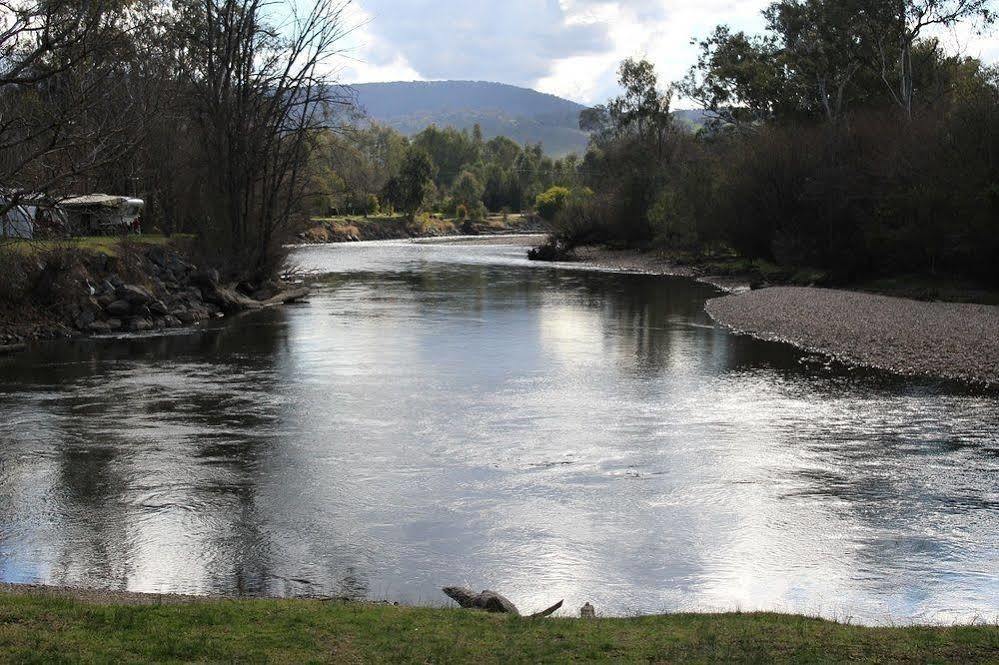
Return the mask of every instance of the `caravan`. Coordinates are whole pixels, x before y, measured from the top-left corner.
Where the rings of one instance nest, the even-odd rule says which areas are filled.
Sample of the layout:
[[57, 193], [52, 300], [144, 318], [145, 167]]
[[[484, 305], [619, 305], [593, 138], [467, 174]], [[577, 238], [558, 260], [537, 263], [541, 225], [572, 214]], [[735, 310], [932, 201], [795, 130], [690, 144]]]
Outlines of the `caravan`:
[[64, 213], [68, 222], [68, 230], [73, 235], [112, 235], [130, 233], [138, 233], [140, 229], [140, 216], [145, 205], [144, 200], [123, 196], [100, 194], [84, 195], [61, 200], [59, 206]]
[[0, 238], [30, 239], [34, 237], [34, 231], [35, 225], [34, 221], [37, 210], [35, 206], [20, 205], [16, 203], [11, 206], [10, 199], [0, 197]]

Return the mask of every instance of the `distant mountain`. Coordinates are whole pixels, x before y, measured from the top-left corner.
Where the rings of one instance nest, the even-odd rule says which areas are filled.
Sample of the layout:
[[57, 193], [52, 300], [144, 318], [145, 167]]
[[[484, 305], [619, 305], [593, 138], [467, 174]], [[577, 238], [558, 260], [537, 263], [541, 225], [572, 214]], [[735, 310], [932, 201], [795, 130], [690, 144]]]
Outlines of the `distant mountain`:
[[520, 143], [542, 143], [547, 153], [553, 156], [562, 156], [571, 152], [585, 153], [588, 136], [578, 128], [578, 116], [585, 106], [559, 97], [505, 84], [469, 81], [434, 81], [357, 84], [351, 87], [356, 91], [359, 106], [371, 119], [409, 135], [415, 134], [432, 124], [467, 129], [479, 124], [486, 139], [502, 135]]
[[[358, 106], [372, 120], [391, 127], [407, 135], [414, 135], [432, 124], [468, 129], [479, 123], [486, 139], [502, 135], [520, 143], [542, 143], [548, 155], [560, 157], [573, 152], [580, 155], [585, 153], [589, 136], [578, 128], [579, 113], [587, 107], [575, 102], [533, 90], [499, 83], [471, 81], [429, 81], [356, 84], [351, 86], [356, 93]], [[695, 131], [706, 123], [706, 112], [699, 110], [678, 110], [673, 114], [681, 125]]]

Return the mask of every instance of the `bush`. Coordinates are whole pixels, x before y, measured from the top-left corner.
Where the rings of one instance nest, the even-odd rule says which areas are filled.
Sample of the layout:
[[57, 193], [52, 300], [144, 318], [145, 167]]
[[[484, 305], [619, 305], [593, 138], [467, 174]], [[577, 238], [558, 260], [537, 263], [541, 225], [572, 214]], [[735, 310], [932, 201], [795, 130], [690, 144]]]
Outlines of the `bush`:
[[33, 265], [25, 255], [17, 250], [12, 243], [0, 239], [0, 291], [0, 303], [13, 305], [20, 304], [28, 297], [34, 276], [37, 271], [37, 262]]
[[547, 221], [553, 221], [558, 213], [564, 208], [570, 196], [570, 189], [563, 187], [555, 186], [540, 194], [536, 198], [535, 203], [535, 207], [539, 215]]
[[614, 201], [601, 198], [572, 198], [556, 216], [554, 223], [554, 235], [566, 248], [571, 249], [582, 245], [612, 242], [617, 239], [614, 223], [617, 217], [617, 212], [614, 208]]

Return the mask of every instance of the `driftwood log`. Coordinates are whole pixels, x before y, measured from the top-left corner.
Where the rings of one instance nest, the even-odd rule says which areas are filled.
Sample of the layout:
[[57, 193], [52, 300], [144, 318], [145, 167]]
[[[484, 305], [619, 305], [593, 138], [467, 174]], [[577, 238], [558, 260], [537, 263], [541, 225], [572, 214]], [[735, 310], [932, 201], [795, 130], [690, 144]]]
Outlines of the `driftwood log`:
[[[485, 590], [477, 594], [467, 588], [461, 587], [445, 587], [441, 590], [448, 596], [458, 603], [460, 607], [468, 609], [477, 609], [497, 613], [506, 613], [518, 616], [522, 615], [510, 600], [496, 592]], [[547, 617], [562, 607], [563, 602], [561, 599], [558, 603], [544, 610], [528, 615], [529, 618]]]

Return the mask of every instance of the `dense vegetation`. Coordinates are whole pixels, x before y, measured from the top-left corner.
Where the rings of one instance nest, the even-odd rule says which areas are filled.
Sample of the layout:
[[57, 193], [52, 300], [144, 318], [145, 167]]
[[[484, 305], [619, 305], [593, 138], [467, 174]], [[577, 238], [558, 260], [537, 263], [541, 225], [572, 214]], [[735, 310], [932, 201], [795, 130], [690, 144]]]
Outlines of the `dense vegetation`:
[[0, 658], [20, 662], [457, 662], [503, 663], [608, 662], [991, 662], [999, 655], [999, 630], [994, 626], [935, 628], [866, 628], [795, 616], [768, 614], [695, 615], [683, 614], [622, 619], [524, 619], [464, 610], [273, 600], [142, 606], [104, 606], [51, 598], [0, 596]]
[[551, 159], [540, 144], [522, 146], [507, 137], [496, 137], [486, 141], [478, 127], [467, 130], [431, 125], [410, 139], [390, 128], [375, 124], [325, 133], [311, 161], [311, 211], [316, 215], [403, 212], [410, 216], [423, 209], [478, 221], [488, 212], [520, 212], [534, 207], [539, 196], [555, 185], [572, 185], [578, 178], [578, 159], [573, 155], [560, 159]]
[[[580, 178], [596, 195], [569, 205], [559, 216], [559, 241], [567, 245], [598, 241], [637, 246], [658, 246], [695, 254], [731, 253], [788, 266], [819, 268], [842, 280], [899, 273], [946, 274], [996, 282], [999, 262], [999, 71], [974, 59], [946, 53], [932, 32], [964, 22], [989, 25], [993, 17], [986, 0], [776, 0], [765, 11], [767, 33], [754, 36], [720, 27], [700, 43], [701, 57], [683, 82], [661, 90], [651, 63], [629, 60], [619, 69], [623, 95], [581, 115], [581, 125], [592, 133], [591, 144], [579, 167]], [[675, 125], [668, 109], [676, 92], [701, 102], [713, 119], [695, 135]]]
[[333, 113], [346, 98], [327, 74], [344, 32], [343, 5], [339, 0], [260, 2], [253, 0], [102, 0], [80, 3], [69, 0], [27, 0], [0, 6], [0, 216], [23, 201], [57, 200], [69, 194], [100, 191], [141, 196], [147, 200], [146, 225], [169, 233], [185, 231], [198, 233], [197, 250], [232, 276], [263, 277], [280, 265], [280, 245], [301, 215], [306, 182], [304, 174], [317, 139], [337, 121]]

